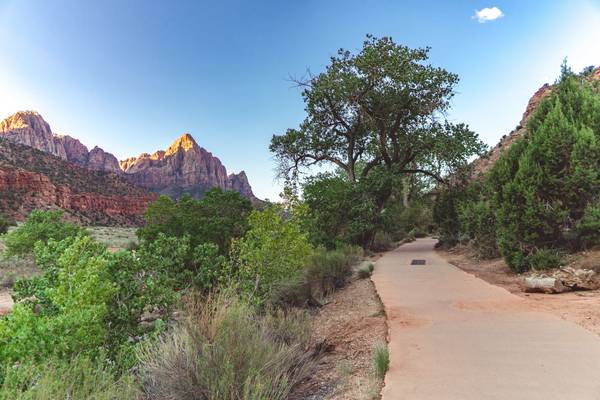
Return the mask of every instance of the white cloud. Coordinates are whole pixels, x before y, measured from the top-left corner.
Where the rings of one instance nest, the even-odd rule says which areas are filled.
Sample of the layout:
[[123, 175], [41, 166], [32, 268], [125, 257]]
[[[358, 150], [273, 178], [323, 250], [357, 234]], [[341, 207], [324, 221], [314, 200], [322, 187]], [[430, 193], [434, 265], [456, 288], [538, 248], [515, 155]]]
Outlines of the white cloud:
[[500, 8], [493, 6], [495, 7], [484, 8], [475, 11], [475, 15], [471, 18], [479, 20], [477, 22], [483, 23], [501, 18], [505, 15]]

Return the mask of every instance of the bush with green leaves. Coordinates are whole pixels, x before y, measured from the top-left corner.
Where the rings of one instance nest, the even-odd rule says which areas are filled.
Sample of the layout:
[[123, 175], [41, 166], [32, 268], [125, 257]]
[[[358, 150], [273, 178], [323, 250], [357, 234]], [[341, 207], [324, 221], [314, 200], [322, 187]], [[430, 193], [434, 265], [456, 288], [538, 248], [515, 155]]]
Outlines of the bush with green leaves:
[[460, 230], [460, 226], [458, 212], [459, 205], [464, 196], [462, 188], [458, 186], [450, 186], [441, 190], [437, 195], [433, 208], [433, 218], [437, 226], [439, 237], [439, 244], [443, 246], [454, 246], [459, 242]]
[[25, 222], [16, 229], [7, 234], [4, 238], [6, 248], [5, 257], [20, 256], [32, 253], [36, 242], [46, 243], [51, 239], [59, 241], [68, 237], [75, 236], [79, 234], [88, 234], [83, 229], [63, 220], [63, 210], [49, 211], [33, 210], [28, 216]]
[[218, 246], [221, 254], [227, 254], [232, 238], [238, 238], [244, 235], [247, 228], [247, 217], [252, 209], [250, 201], [235, 191], [224, 191], [219, 188], [213, 188], [206, 192], [201, 200], [194, 200], [188, 195], [183, 196], [176, 202], [166, 196], [162, 196], [149, 206], [145, 214], [145, 225], [136, 232], [140, 239], [150, 242], [158, 238], [160, 233], [172, 237], [179, 237], [188, 236], [192, 247], [205, 243], [212, 243]]
[[376, 232], [385, 230], [386, 215], [384, 211], [387, 201], [393, 193], [397, 193], [401, 187], [401, 180], [399, 176], [384, 169], [375, 167], [370, 175], [352, 183], [341, 171], [335, 174], [321, 174], [308, 178], [303, 187], [303, 196], [308, 209], [307, 218], [307, 224], [312, 243], [324, 246], [329, 249], [333, 249], [343, 244], [359, 245], [365, 248], [371, 247]]
[[41, 273], [31, 278], [19, 280], [15, 285], [13, 295], [16, 303], [11, 313], [0, 320], [0, 368], [5, 368], [16, 362], [39, 362], [45, 360], [68, 360], [76, 355], [85, 355], [95, 359], [101, 352], [123, 369], [131, 367], [134, 361], [132, 344], [148, 333], [163, 326], [159, 321], [149, 328], [140, 326], [141, 316], [146, 312], [158, 312], [165, 316], [177, 298], [168, 269], [164, 269], [167, 254], [172, 255], [176, 251], [165, 251], [161, 254], [151, 254], [145, 249], [136, 254], [125, 251], [110, 254], [105, 246], [94, 241], [92, 237], [80, 234], [58, 241], [51, 239], [45, 244], [40, 241], [36, 243], [34, 253], [36, 263]]
[[[29, 286], [29, 292], [22, 286], [15, 296], [16, 303], [11, 313], [0, 320], [0, 365], [6, 367], [15, 362], [41, 361], [52, 358], [68, 359], [78, 354], [98, 355], [102, 348], [110, 343], [110, 337], [106, 319], [109, 313], [108, 305], [118, 292], [109, 275], [107, 255], [104, 247], [96, 243], [88, 236], [78, 236], [66, 239], [68, 246], [50, 239], [46, 248], [40, 241], [36, 247], [36, 253], [41, 253], [40, 264], [44, 270], [43, 276], [33, 278], [37, 284]], [[63, 251], [58, 254], [57, 247], [64, 247]]]
[[599, 241], [600, 212], [596, 205], [600, 192], [600, 86], [589, 81], [585, 74], [576, 76], [563, 64], [562, 76], [550, 94], [543, 99], [527, 122], [527, 133], [514, 142], [500, 157], [486, 174], [470, 184], [459, 183], [441, 190], [435, 203], [434, 216], [439, 228], [440, 242], [452, 245], [463, 239], [468, 239], [482, 257], [494, 257], [498, 251], [514, 271], [523, 272], [530, 268], [544, 268], [560, 264], [558, 254], [593, 245]]
[[459, 204], [458, 216], [461, 233], [470, 238], [478, 256], [482, 258], [493, 258], [499, 255], [497, 246], [496, 227], [495, 213], [489, 201], [480, 199], [476, 201], [467, 201]]
[[14, 225], [14, 221], [2, 214], [0, 214], [0, 234], [4, 234], [9, 231], [8, 230], [10, 226]]
[[526, 265], [531, 268], [538, 270], [554, 268], [561, 266], [563, 259], [559, 251], [552, 249], [536, 249], [528, 254], [525, 261]]
[[313, 250], [308, 238], [308, 234], [303, 230], [299, 209], [286, 214], [281, 207], [271, 206], [262, 211], [253, 211], [249, 218], [249, 229], [239, 241], [235, 242], [232, 254], [232, 262], [238, 276], [240, 288], [246, 296], [250, 297], [260, 302], [266, 298], [274, 283], [296, 275], [302, 270]]
[[585, 210], [583, 217], [577, 222], [576, 229], [577, 235], [583, 247], [588, 247], [600, 244], [600, 203], [596, 202], [597, 203], [589, 203]]

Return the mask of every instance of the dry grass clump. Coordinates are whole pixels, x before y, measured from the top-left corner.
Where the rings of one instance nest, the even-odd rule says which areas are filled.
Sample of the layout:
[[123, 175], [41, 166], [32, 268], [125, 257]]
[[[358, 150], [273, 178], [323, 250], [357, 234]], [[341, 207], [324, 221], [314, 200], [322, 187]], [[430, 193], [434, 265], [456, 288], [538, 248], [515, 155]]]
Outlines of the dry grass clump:
[[294, 386], [308, 375], [315, 363], [315, 353], [309, 349], [310, 333], [309, 320], [304, 312], [278, 312], [261, 315], [251, 306], [228, 293], [209, 296], [205, 301], [193, 301], [186, 310], [187, 317], [160, 339], [142, 349], [140, 353], [144, 392], [149, 399], [177, 400], [284, 400]]

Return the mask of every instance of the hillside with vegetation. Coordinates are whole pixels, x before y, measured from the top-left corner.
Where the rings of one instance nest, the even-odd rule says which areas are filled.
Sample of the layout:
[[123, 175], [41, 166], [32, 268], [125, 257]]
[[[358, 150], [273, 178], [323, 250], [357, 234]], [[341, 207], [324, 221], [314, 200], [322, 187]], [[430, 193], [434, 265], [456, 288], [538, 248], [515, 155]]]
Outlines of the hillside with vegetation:
[[486, 258], [501, 255], [513, 270], [518, 272], [561, 266], [564, 256], [597, 245], [599, 224], [598, 201], [600, 182], [599, 170], [600, 110], [600, 89], [597, 70], [590, 68], [576, 75], [564, 63], [561, 76], [555, 86], [550, 87], [528, 119], [525, 131], [501, 152], [494, 164], [476, 179], [458, 183], [443, 190], [435, 202], [434, 215], [440, 228], [441, 244], [452, 246], [460, 242], [470, 242], [480, 256]]
[[140, 223], [143, 213], [149, 202], [154, 200], [157, 196], [131, 184], [115, 173], [91, 170], [75, 165], [60, 158], [25, 145], [0, 138], [0, 212], [15, 220], [23, 220], [33, 209], [64, 209], [73, 220], [88, 224], [121, 225], [134, 225]]

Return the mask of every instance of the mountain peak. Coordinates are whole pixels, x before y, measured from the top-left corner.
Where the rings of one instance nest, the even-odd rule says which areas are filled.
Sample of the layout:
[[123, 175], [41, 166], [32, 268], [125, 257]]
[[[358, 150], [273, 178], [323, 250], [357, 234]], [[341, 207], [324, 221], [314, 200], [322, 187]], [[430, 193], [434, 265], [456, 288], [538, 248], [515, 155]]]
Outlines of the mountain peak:
[[170, 155], [176, 153], [179, 149], [183, 149], [186, 152], [198, 146], [196, 142], [192, 136], [189, 133], [185, 133], [175, 140], [167, 150], [165, 155]]
[[29, 128], [42, 130], [46, 133], [50, 132], [49, 125], [37, 111], [19, 111], [5, 119], [0, 124], [0, 131], [5, 132], [17, 129]]

